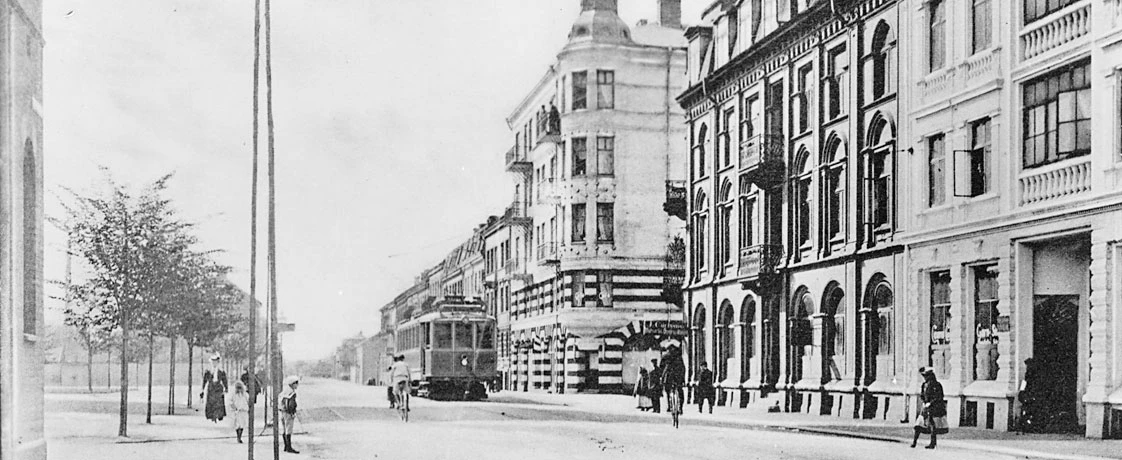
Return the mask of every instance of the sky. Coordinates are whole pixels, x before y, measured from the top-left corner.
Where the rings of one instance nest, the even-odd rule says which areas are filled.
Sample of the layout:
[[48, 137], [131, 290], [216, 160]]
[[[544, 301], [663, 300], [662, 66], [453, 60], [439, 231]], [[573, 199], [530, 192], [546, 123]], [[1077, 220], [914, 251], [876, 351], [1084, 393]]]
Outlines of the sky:
[[[439, 261], [489, 215], [500, 213], [512, 195], [511, 178], [504, 172], [502, 155], [514, 142], [505, 118], [553, 62], [579, 12], [580, 0], [281, 0], [272, 3], [273, 65], [277, 203], [277, 291], [280, 316], [297, 326], [283, 338], [287, 359], [316, 359], [329, 355], [344, 337], [377, 332], [379, 309], [411, 284], [418, 272]], [[234, 268], [231, 280], [248, 290], [252, 135], [253, 1], [144, 0], [51, 0], [44, 2], [45, 177], [47, 216], [61, 216], [56, 196], [65, 188], [94, 191], [103, 179], [98, 167], [107, 167], [117, 182], [139, 187], [172, 172], [169, 195], [180, 215], [197, 224], [202, 248], [221, 250], [219, 261]], [[52, 281], [65, 279], [65, 237], [48, 226], [46, 237], [45, 278]], [[656, 0], [620, 0], [620, 16], [629, 24], [656, 17]], [[695, 24], [710, 0], [683, 0], [683, 22]], [[264, 205], [262, 201], [259, 243], [258, 299], [264, 299]], [[61, 323], [60, 303], [47, 299], [47, 322]]]

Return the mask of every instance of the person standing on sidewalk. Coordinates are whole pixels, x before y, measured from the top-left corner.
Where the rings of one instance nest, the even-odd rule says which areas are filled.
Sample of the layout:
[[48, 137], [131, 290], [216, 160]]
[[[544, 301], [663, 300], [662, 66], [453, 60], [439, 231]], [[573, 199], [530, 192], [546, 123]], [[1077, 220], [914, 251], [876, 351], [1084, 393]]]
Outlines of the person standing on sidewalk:
[[230, 392], [228, 405], [232, 416], [232, 420], [236, 434], [238, 443], [243, 443], [242, 437], [244, 430], [248, 425], [249, 395], [246, 390], [245, 384], [240, 381], [235, 381], [234, 390], [231, 394]]
[[947, 417], [946, 403], [942, 386], [937, 380], [933, 370], [921, 367], [919, 372], [924, 377], [924, 382], [921, 387], [920, 397], [923, 405], [915, 424], [913, 441], [911, 447], [915, 447], [921, 433], [930, 433], [930, 443], [924, 448], [931, 449], [936, 448], [937, 434], [945, 434], [949, 432]]
[[639, 374], [633, 393], [638, 399], [638, 409], [644, 412], [652, 408], [651, 399], [649, 395], [649, 379], [648, 372], [645, 368], [641, 367], [639, 369]]
[[219, 353], [214, 353], [210, 359], [211, 367], [204, 372], [200, 399], [205, 399], [205, 414], [206, 418], [216, 423], [221, 420], [226, 416], [225, 405], [225, 396], [228, 386], [228, 382], [226, 373], [218, 367], [221, 359]]
[[283, 439], [285, 452], [299, 454], [292, 446], [292, 437], [297, 407], [297, 396], [296, 392], [299, 382], [299, 378], [294, 376], [285, 377], [284, 388], [280, 396], [280, 401], [278, 405], [281, 411], [280, 418], [282, 423], [283, 431], [282, 439]]
[[700, 366], [700, 370], [697, 383], [697, 401], [699, 413], [702, 413], [704, 403], [707, 399], [709, 403], [709, 413], [712, 413], [715, 398], [714, 377], [713, 372], [707, 368], [707, 362], [702, 362]]
[[652, 407], [652, 411], [655, 413], [661, 413], [661, 395], [663, 390], [662, 383], [662, 372], [657, 359], [651, 359], [652, 369], [648, 374], [648, 395], [651, 401]]

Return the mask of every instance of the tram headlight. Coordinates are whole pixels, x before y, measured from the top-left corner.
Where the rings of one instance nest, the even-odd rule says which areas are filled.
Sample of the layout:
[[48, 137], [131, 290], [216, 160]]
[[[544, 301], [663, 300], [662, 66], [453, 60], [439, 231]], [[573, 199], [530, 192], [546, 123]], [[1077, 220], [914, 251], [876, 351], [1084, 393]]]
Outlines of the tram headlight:
[[469, 365], [469, 361], [467, 355], [462, 355], [460, 362], [462, 366], [466, 367]]

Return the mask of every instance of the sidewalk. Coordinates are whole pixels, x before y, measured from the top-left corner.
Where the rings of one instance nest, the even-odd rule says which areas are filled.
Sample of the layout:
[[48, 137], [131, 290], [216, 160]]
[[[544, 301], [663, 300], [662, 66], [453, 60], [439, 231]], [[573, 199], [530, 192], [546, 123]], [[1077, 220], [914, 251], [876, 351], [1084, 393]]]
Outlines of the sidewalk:
[[[714, 407], [712, 414], [698, 414], [696, 405], [688, 405], [682, 417], [682, 424], [698, 423], [706, 425], [780, 429], [910, 444], [913, 432], [910, 422], [862, 420], [794, 413], [768, 413], [763, 406], [746, 408]], [[952, 428], [950, 433], [939, 437], [940, 446], [953, 447], [1035, 458], [1074, 460], [1109, 459], [1122, 459], [1122, 440], [1095, 440], [1076, 435], [1042, 434], [1022, 434], [975, 428]], [[635, 397], [619, 395], [529, 393], [505, 391], [489, 394], [492, 401], [503, 402], [552, 405], [569, 410], [644, 416], [653, 418], [668, 417], [665, 413], [655, 414], [637, 411]], [[924, 436], [919, 442], [925, 443], [928, 437]]]

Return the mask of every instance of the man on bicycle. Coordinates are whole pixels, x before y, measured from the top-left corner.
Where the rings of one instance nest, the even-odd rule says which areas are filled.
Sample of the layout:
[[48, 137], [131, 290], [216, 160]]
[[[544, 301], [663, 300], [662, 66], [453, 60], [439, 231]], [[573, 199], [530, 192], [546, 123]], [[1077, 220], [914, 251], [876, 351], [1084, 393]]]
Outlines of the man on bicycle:
[[394, 357], [394, 362], [390, 369], [390, 382], [394, 392], [395, 399], [399, 404], [410, 390], [411, 372], [408, 366], [404, 361], [404, 355], [398, 355]]

